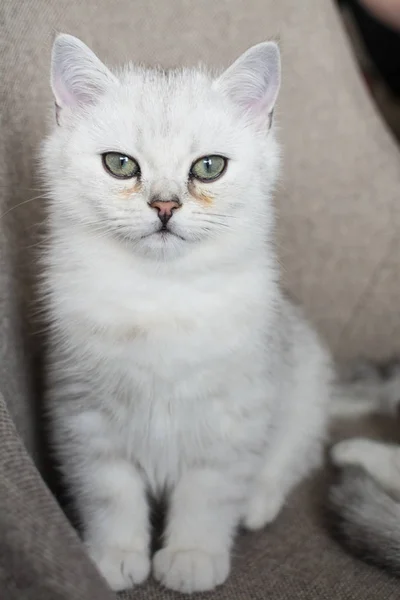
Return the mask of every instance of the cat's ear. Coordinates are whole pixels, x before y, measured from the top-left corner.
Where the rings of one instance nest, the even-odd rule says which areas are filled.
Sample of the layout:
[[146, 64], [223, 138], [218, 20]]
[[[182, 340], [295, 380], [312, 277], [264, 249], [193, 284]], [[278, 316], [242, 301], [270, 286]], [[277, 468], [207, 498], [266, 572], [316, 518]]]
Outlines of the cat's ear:
[[247, 114], [261, 126], [270, 126], [274, 107], [280, 87], [281, 68], [279, 46], [274, 42], [263, 42], [252, 47], [243, 54], [216, 80], [214, 85], [230, 97], [240, 110]]
[[68, 34], [59, 34], [54, 41], [52, 52], [51, 71], [51, 84], [56, 104], [57, 122], [64, 108], [73, 109], [80, 105], [94, 104], [98, 98], [111, 84], [116, 82], [116, 78], [88, 47], [78, 39]]

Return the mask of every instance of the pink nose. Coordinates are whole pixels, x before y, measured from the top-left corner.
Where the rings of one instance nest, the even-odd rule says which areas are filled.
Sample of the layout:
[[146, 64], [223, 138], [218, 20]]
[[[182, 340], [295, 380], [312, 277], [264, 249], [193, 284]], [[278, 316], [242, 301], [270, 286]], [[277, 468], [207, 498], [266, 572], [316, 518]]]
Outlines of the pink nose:
[[158, 216], [164, 226], [169, 220], [172, 216], [174, 210], [180, 207], [179, 202], [175, 201], [165, 201], [157, 200], [150, 203], [150, 206], [158, 211]]

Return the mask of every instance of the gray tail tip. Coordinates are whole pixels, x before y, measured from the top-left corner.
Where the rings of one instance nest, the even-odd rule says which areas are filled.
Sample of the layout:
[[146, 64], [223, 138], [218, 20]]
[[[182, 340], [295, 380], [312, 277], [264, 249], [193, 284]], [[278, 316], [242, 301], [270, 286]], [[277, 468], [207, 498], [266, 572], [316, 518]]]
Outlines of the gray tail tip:
[[[351, 555], [362, 561], [387, 572], [391, 577], [400, 578], [400, 519], [398, 528], [399, 534], [399, 539], [395, 541], [386, 528], [379, 526], [387, 517], [389, 529], [393, 514], [391, 510], [385, 511], [385, 507], [395, 502], [361, 467], [353, 466], [347, 466], [336, 471], [333, 481], [328, 489], [324, 511], [324, 523], [332, 538]], [[366, 518], [364, 511], [367, 502], [369, 508]], [[373, 517], [375, 510], [377, 519]], [[372, 509], [372, 515], [368, 515]]]

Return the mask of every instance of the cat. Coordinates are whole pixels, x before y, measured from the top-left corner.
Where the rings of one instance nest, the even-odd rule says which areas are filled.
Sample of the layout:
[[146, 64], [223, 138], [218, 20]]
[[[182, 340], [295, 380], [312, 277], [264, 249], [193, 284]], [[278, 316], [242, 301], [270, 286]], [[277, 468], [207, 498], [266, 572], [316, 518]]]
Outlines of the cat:
[[[41, 151], [43, 176], [49, 190], [49, 242], [44, 257], [44, 299], [49, 316], [48, 399], [52, 443], [66, 483], [75, 500], [87, 552], [112, 589], [118, 591], [143, 582], [151, 572], [165, 587], [182, 592], [208, 591], [223, 583], [230, 573], [230, 553], [237, 528], [260, 529], [275, 519], [293, 487], [321, 463], [332, 377], [331, 358], [323, 342], [281, 290], [273, 240], [274, 216], [271, 195], [278, 174], [279, 154], [272, 115], [280, 85], [280, 54], [276, 42], [262, 42], [249, 49], [221, 74], [210, 74], [203, 68], [164, 69], [129, 66], [111, 72], [82, 41], [62, 33], [55, 40], [52, 53], [51, 83], [56, 105], [56, 122]], [[167, 510], [163, 546], [150, 557], [149, 499], [166, 498]]]
[[[332, 462], [339, 470], [339, 480], [331, 488], [329, 495], [329, 520], [335, 534], [352, 553], [367, 561], [391, 571], [395, 575], [400, 576], [400, 445], [392, 444], [365, 438], [351, 438], [337, 443], [331, 449]], [[358, 366], [353, 380], [347, 383], [347, 396], [332, 404], [332, 414], [336, 417], [354, 418], [375, 413], [396, 416], [400, 403], [400, 363], [394, 361], [383, 368], [369, 364], [361, 365], [361, 370]]]

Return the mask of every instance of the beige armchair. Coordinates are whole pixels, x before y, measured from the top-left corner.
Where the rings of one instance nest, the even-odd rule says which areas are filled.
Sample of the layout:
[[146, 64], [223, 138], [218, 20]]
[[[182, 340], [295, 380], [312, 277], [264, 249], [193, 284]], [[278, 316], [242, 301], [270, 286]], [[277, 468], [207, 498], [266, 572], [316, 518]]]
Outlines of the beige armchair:
[[[40, 191], [35, 158], [52, 102], [49, 81], [50, 47], [55, 30], [70, 32], [85, 40], [104, 59], [113, 65], [127, 59], [172, 65], [202, 62], [225, 66], [251, 44], [272, 37], [280, 39], [283, 56], [283, 88], [277, 113], [284, 152], [284, 166], [276, 200], [279, 212], [278, 242], [285, 284], [298, 299], [339, 358], [346, 359], [360, 354], [381, 358], [400, 350], [400, 160], [397, 146], [378, 115], [359, 76], [332, 0], [227, 0], [190, 2], [186, 0], [124, 0], [104, 2], [96, 0], [2, 0], [0, 7], [0, 539], [0, 597], [5, 600], [111, 599], [111, 594], [87, 558], [78, 537], [49, 490], [40, 419], [40, 374], [41, 340], [31, 308], [37, 271], [35, 248], [43, 227], [45, 201]], [[232, 576], [224, 586], [207, 597], [214, 599], [303, 599], [384, 600], [400, 598], [400, 583], [349, 556], [331, 539], [323, 523], [322, 508], [327, 476], [321, 475], [295, 492], [279, 519], [265, 532], [239, 536]], [[176, 597], [151, 582], [122, 597], [163, 599]]]

